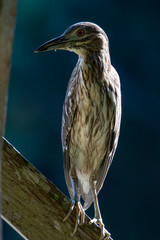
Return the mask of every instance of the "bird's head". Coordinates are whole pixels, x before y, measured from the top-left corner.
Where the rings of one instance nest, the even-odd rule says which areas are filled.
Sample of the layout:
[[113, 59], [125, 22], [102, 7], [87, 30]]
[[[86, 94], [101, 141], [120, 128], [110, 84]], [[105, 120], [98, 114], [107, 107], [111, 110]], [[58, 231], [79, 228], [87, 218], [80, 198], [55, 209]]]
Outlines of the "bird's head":
[[81, 22], [75, 24], [71, 26], [60, 36], [56, 38], [52, 39], [45, 43], [35, 50], [35, 52], [46, 51], [61, 49], [64, 50], [72, 51], [79, 55], [84, 55], [88, 53], [94, 53], [98, 52], [102, 50], [108, 50], [108, 40], [107, 36], [103, 30], [97, 25], [93, 23], [87, 22]]

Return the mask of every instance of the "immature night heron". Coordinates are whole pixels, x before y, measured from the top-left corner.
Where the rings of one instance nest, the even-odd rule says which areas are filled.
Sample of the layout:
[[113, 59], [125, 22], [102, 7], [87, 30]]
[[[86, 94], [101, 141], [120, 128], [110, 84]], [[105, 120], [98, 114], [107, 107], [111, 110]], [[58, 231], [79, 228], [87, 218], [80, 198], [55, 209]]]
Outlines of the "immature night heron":
[[[69, 82], [63, 107], [62, 130], [62, 141], [64, 157], [64, 169], [66, 182], [71, 198], [71, 206], [67, 215], [64, 220], [68, 218], [76, 205], [76, 219], [75, 228], [72, 235], [74, 235], [77, 229], [78, 225], [84, 222], [85, 210], [88, 209], [92, 202], [94, 203], [95, 217], [91, 222], [97, 223], [101, 230], [100, 240], [105, 237], [109, 238], [109, 233], [105, 230], [100, 211], [97, 196], [102, 186], [111, 163], [116, 149], [119, 135], [121, 114], [121, 99], [120, 82], [118, 74], [112, 65], [110, 59], [108, 38], [104, 31], [97, 25], [89, 22], [81, 22], [71, 26], [59, 37], [51, 40], [45, 43], [36, 50], [36, 52], [60, 49], [72, 51], [79, 55], [78, 61], [74, 69]], [[81, 196], [84, 201], [84, 207], [81, 206], [80, 201]]]

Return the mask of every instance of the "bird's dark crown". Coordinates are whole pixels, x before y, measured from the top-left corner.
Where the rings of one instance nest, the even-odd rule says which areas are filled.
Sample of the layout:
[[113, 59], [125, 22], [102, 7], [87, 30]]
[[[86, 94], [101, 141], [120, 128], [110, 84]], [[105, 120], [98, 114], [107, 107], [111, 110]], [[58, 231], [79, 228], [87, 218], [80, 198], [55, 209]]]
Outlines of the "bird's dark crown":
[[68, 34], [67, 35], [76, 30], [80, 28], [80, 29], [82, 28], [87, 34], [92, 33], [98, 34], [99, 33], [103, 34], [105, 37], [106, 35], [102, 28], [101, 28], [96, 24], [89, 22], [80, 22], [75, 24], [74, 24], [69, 27], [64, 33], [64, 34]]

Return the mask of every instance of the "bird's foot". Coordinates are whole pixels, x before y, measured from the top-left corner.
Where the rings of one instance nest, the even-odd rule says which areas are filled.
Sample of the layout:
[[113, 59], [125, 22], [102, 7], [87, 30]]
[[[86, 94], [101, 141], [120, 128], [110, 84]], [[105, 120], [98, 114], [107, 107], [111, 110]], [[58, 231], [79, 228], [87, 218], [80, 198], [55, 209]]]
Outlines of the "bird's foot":
[[77, 230], [78, 226], [78, 225], [82, 225], [84, 223], [85, 219], [85, 213], [81, 204], [79, 201], [74, 201], [76, 200], [71, 199], [71, 205], [69, 210], [66, 216], [63, 220], [63, 222], [66, 221], [71, 214], [75, 206], [76, 208], [76, 216], [75, 227], [73, 233], [71, 233], [72, 238], [75, 234]]
[[92, 218], [94, 219], [90, 220], [89, 224], [95, 223], [96, 224], [99, 226], [100, 230], [101, 231], [99, 240], [103, 240], [101, 239], [105, 240], [108, 240], [110, 238], [111, 234], [106, 230], [102, 220], [101, 218]]

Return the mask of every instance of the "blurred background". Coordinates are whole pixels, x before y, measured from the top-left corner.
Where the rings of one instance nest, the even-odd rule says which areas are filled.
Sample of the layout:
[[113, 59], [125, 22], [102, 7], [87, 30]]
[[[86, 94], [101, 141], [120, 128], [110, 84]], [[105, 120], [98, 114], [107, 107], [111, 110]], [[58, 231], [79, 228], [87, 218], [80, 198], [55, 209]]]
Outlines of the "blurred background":
[[[122, 115], [121, 132], [118, 146], [115, 156], [104, 185], [99, 195], [99, 201], [103, 219], [106, 227], [111, 233], [114, 240], [158, 239], [159, 235], [160, 195], [160, 149], [159, 145], [160, 127], [160, 70], [159, 62], [160, 50], [159, 15], [160, 5], [159, 1], [143, 0], [135, 1], [101, 0], [97, 1], [91, 0], [72, 0], [68, 1], [48, 0], [22, 0], [18, 2], [17, 17], [13, 50], [9, 93], [8, 114], [5, 137], [14, 147], [49, 179], [69, 197], [64, 178], [62, 152], [61, 145], [61, 123], [62, 107], [69, 78], [77, 60], [77, 56], [73, 53], [62, 51], [34, 54], [34, 50], [44, 42], [62, 34], [67, 27], [77, 22], [84, 21], [90, 21], [96, 23], [104, 29], [110, 39], [110, 51], [112, 64], [117, 70], [121, 78], [123, 114]], [[4, 222], [3, 240], [18, 240], [23, 239]], [[93, 206], [86, 213], [93, 218]]]

